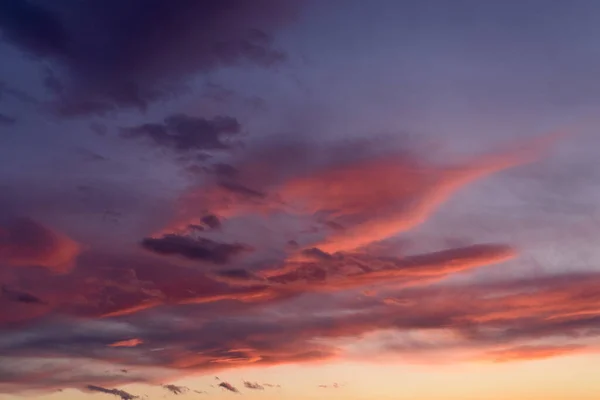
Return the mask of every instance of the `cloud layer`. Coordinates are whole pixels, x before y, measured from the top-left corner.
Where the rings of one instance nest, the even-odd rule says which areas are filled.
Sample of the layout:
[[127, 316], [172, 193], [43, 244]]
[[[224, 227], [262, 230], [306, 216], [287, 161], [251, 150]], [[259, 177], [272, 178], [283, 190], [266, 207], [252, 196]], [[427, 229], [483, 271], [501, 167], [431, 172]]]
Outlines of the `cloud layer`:
[[[596, 351], [593, 342], [599, 331], [595, 288], [600, 281], [597, 273], [570, 273], [533, 279], [518, 278], [472, 283], [453, 279], [483, 268], [502, 268], [502, 263], [518, 258], [518, 251], [511, 244], [483, 243], [451, 247], [423, 253], [399, 251], [383, 253], [383, 243], [422, 225], [457, 189], [495, 172], [537, 160], [552, 137], [545, 137], [504, 152], [493, 153], [452, 165], [430, 164], [422, 157], [399, 152], [339, 152], [344, 146], [311, 150], [317, 161], [302, 157], [277, 157], [286, 150], [260, 149], [233, 165], [215, 164], [201, 185], [192, 187], [173, 203], [177, 207], [162, 229], [131, 242], [132, 247], [118, 252], [89, 248], [82, 250], [70, 239], [27, 219], [5, 228], [3, 258], [12, 267], [3, 287], [0, 320], [4, 333], [0, 342], [0, 352], [5, 360], [19, 360], [24, 368], [4, 374], [0, 385], [4, 391], [20, 391], [36, 378], [38, 388], [63, 386], [127, 396], [126, 392], [106, 388], [133, 382], [157, 383], [166, 379], [235, 368], [346, 359], [379, 359], [401, 354], [407, 359], [426, 360], [432, 356], [470, 362], [509, 362]], [[84, 361], [92, 371], [83, 373], [61, 363], [62, 359]], [[115, 374], [97, 373], [108, 364], [123, 372]], [[245, 389], [260, 390], [267, 386], [253, 382], [244, 382]], [[257, 223], [267, 223], [270, 230], [256, 235]], [[167, 384], [164, 388], [177, 395], [185, 389]], [[222, 389], [238, 393], [237, 387], [221, 381]], [[67, 262], [76, 262], [68, 273], [58, 267]], [[46, 375], [39, 377], [39, 363], [44, 363]]]

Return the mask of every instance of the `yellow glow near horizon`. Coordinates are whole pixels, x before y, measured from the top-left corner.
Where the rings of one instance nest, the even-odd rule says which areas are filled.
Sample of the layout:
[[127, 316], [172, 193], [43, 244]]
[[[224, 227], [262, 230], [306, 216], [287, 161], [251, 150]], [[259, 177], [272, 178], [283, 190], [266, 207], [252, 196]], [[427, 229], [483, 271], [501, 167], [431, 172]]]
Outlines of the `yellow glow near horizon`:
[[[223, 379], [237, 386], [246, 398], [267, 400], [283, 398], [297, 400], [309, 399], [380, 400], [503, 400], [597, 400], [600, 395], [600, 382], [597, 378], [597, 367], [600, 363], [600, 355], [578, 355], [543, 360], [496, 364], [423, 365], [354, 363], [345, 363], [325, 365], [283, 366], [260, 369], [234, 370], [218, 375]], [[208, 391], [207, 395], [190, 392], [176, 397], [182, 400], [188, 400], [201, 398], [222, 399], [231, 398], [234, 394], [220, 390], [213, 375], [198, 377], [189, 377], [174, 383], [195, 389]], [[80, 400], [110, 398], [110, 395], [82, 393], [73, 389], [46, 395], [26, 396], [40, 400]], [[129, 385], [122, 388], [134, 394], [145, 394], [149, 400], [172, 396], [162, 388], [143, 385]], [[243, 388], [243, 380], [255, 382], [281, 384], [281, 388], [253, 391]], [[13, 400], [25, 398], [19, 395], [0, 395], [1, 400]], [[340, 388], [318, 388], [322, 384], [331, 384], [338, 381]]]

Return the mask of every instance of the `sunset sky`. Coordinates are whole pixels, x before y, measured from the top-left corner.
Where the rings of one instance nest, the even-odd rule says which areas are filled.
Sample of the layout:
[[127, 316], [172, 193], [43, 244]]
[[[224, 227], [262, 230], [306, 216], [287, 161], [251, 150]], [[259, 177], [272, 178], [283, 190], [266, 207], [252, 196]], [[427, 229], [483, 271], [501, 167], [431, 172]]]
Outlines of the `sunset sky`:
[[597, 400], [600, 396], [600, 251], [597, 246], [600, 230], [600, 1], [585, 0], [0, 0], [0, 400], [182, 399], [340, 400]]

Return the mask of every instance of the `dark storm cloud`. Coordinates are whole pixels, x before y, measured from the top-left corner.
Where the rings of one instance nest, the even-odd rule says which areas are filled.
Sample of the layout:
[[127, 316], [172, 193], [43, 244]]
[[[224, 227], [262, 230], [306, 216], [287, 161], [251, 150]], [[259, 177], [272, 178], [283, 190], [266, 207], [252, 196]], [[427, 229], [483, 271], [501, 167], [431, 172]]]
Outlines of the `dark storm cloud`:
[[84, 2], [69, 0], [42, 2], [27, 0], [5, 0], [0, 5], [0, 27], [5, 38], [25, 51], [55, 61], [64, 74], [60, 78], [54, 77], [50, 86], [61, 94], [60, 113], [71, 116], [109, 111], [118, 106], [146, 107], [148, 102], [170, 94], [191, 74], [221, 67], [246, 63], [268, 67], [284, 60], [285, 54], [272, 46], [272, 34], [295, 13], [295, 1], [260, 0], [249, 2], [241, 0], [184, 0], [173, 3], [159, 0], [93, 0]]
[[177, 114], [166, 118], [163, 123], [144, 124], [134, 127], [121, 129], [121, 136], [125, 138], [144, 138], [156, 146], [182, 152], [197, 150], [222, 150], [232, 147], [231, 138], [241, 133], [241, 126], [235, 118], [220, 116], [209, 119], [194, 117], [182, 114]]
[[167, 255], [178, 255], [189, 259], [205, 261], [217, 264], [226, 264], [234, 257], [251, 250], [249, 247], [238, 243], [231, 244], [225, 243], [220, 243], [204, 238], [192, 238], [184, 236], [171, 234], [158, 238], [145, 238], [142, 242], [142, 246], [146, 249], [158, 254]]

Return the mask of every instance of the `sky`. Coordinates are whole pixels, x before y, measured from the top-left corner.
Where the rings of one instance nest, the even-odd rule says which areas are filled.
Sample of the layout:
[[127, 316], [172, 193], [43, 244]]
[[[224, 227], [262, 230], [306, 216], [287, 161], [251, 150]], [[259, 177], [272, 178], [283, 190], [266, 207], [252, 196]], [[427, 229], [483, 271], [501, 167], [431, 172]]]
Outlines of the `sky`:
[[325, 0], [52, 0], [2, 0], [0, 6], [0, 400], [19, 400], [246, 399], [589, 400], [600, 397], [596, 368], [600, 361], [600, 254], [595, 244], [600, 233], [600, 162], [597, 157], [600, 96], [600, 4], [595, 0]]

